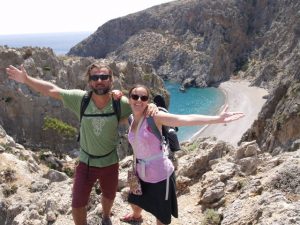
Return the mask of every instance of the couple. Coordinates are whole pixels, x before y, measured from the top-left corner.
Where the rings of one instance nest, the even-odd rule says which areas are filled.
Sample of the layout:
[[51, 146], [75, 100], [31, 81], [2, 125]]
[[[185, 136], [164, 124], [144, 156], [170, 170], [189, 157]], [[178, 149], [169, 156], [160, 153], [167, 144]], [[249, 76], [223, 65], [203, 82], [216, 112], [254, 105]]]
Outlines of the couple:
[[[108, 65], [100, 63], [93, 63], [88, 67], [85, 75], [90, 89], [93, 91], [89, 104], [85, 112], [93, 117], [83, 116], [80, 129], [80, 147], [79, 164], [76, 168], [72, 196], [72, 214], [75, 225], [87, 225], [87, 212], [86, 208], [91, 190], [98, 178], [102, 193], [102, 225], [111, 225], [110, 215], [117, 189], [118, 179], [118, 157], [116, 149], [118, 141], [118, 119], [114, 116], [98, 117], [94, 115], [101, 114], [112, 115], [113, 110], [111, 88], [114, 74]], [[127, 117], [133, 113], [133, 121], [130, 126], [128, 138], [131, 145], [137, 138], [139, 148], [133, 146], [134, 153], [138, 159], [151, 156], [160, 151], [160, 141], [153, 136], [147, 128], [147, 120], [142, 119], [146, 116], [153, 116], [156, 125], [161, 132], [162, 125], [173, 126], [188, 126], [217, 123], [227, 123], [241, 118], [245, 114], [237, 112], [226, 112], [226, 108], [219, 116], [190, 115], [176, 115], [159, 111], [155, 105], [149, 102], [150, 93], [147, 87], [141, 85], [137, 85], [130, 90], [128, 99], [123, 95], [120, 100], [121, 114], [119, 123], [128, 123]], [[177, 217], [177, 206], [174, 171], [172, 163], [164, 155], [156, 160], [152, 160], [145, 174], [141, 175], [141, 165], [137, 164], [137, 171], [142, 180], [143, 196], [138, 196], [130, 194], [128, 199], [131, 204], [133, 212], [120, 219], [126, 222], [142, 221], [141, 213], [143, 208], [153, 214], [157, 220], [157, 224], [170, 224], [172, 215]], [[69, 90], [63, 89], [52, 83], [29, 76], [22, 65], [19, 69], [11, 65], [5, 69], [10, 79], [25, 84], [34, 90], [42, 94], [62, 101], [64, 105], [80, 117], [81, 101], [86, 91], [75, 89]], [[169, 182], [168, 197], [165, 201], [167, 180]], [[158, 168], [169, 171], [158, 171]], [[147, 199], [152, 199], [151, 203]]]

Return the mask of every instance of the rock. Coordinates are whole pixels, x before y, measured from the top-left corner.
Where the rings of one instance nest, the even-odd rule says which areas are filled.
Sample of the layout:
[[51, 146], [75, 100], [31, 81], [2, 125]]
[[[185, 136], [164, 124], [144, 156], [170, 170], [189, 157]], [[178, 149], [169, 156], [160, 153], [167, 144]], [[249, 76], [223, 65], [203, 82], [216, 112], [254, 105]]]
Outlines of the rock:
[[41, 192], [47, 190], [49, 187], [48, 183], [41, 181], [33, 181], [31, 184], [30, 189], [29, 187], [30, 192]]
[[[177, 177], [184, 176], [188, 178], [180, 181], [182, 185], [189, 183], [189, 192], [178, 197], [180, 218], [172, 220], [172, 224], [177, 225], [181, 224], [198, 225], [204, 216], [200, 209], [211, 207], [222, 214], [222, 225], [261, 224], [282, 224], [289, 225], [300, 224], [299, 199], [299, 166], [300, 152], [298, 143], [300, 131], [299, 102], [300, 92], [299, 53], [299, 1], [289, 1], [238, 1], [176, 1], [113, 20], [100, 27], [95, 33], [72, 49], [70, 53], [77, 53], [85, 56], [93, 54], [97, 58], [109, 58], [114, 60], [111, 64], [116, 72], [116, 87], [125, 90], [134, 83], [142, 81], [154, 91], [159, 91], [163, 85], [161, 79], [156, 76], [178, 82], [189, 79], [194, 81], [196, 87], [205, 87], [230, 78], [250, 79], [252, 85], [263, 87], [269, 90], [266, 102], [257, 119], [244, 135], [240, 143], [247, 142], [236, 149], [231, 149], [225, 143], [218, 144], [208, 139], [196, 140], [192, 143], [185, 143], [183, 152], [178, 154], [179, 167], [176, 173]], [[0, 152], [0, 171], [10, 164], [17, 172], [16, 179], [8, 184], [0, 183], [0, 223], [19, 225], [48, 225], [47, 217], [53, 225], [72, 224], [71, 206], [72, 181], [52, 170], [46, 182], [42, 176], [45, 170], [43, 163], [38, 161], [38, 156], [30, 158], [30, 154], [23, 154], [29, 146], [38, 151], [43, 147], [56, 151], [78, 149], [78, 145], [71, 139], [63, 138], [55, 132], [42, 130], [44, 116], [51, 115], [77, 127], [78, 123], [75, 117], [62, 107], [61, 103], [39, 95], [22, 84], [16, 91], [15, 82], [8, 80], [4, 71], [0, 69]], [[94, 59], [90, 57], [56, 57], [50, 48], [27, 48], [15, 49], [0, 45], [0, 65], [17, 65], [24, 64], [29, 73], [46, 80], [53, 81], [60, 86], [70, 88], [74, 87], [85, 88], [84, 79], [80, 76]], [[90, 225], [100, 224], [100, 196], [93, 189], [88, 207], [88, 221]], [[118, 193], [114, 204], [112, 219], [114, 224], [119, 224], [119, 217], [130, 211], [130, 206]], [[16, 185], [18, 189], [17, 193], [4, 198], [3, 189], [4, 185]], [[146, 224], [155, 224], [153, 216], [143, 212]], [[130, 149], [122, 143], [126, 151], [121, 158], [126, 156]]]
[[[258, 119], [247, 132], [244, 136], [243, 141], [257, 140], [258, 145], [265, 151], [270, 151], [279, 146], [284, 146], [285, 150], [289, 148], [294, 140], [299, 139], [300, 130], [299, 125], [299, 98], [298, 47], [293, 46], [299, 39], [298, 14], [300, 7], [297, 1], [293, 0], [288, 5], [281, 1], [270, 3], [266, 1], [256, 4], [246, 1], [231, 1], [223, 2], [197, 1], [179, 2], [163, 5], [109, 21], [101, 26], [89, 37], [70, 49], [69, 55], [90, 56], [97, 58], [109, 58], [134, 62], [151, 64], [162, 79], [181, 83], [183, 87], [188, 86], [205, 87], [215, 85], [230, 78], [240, 78], [250, 80], [252, 85], [262, 87], [269, 90], [267, 101]], [[109, 38], [111, 33], [118, 34], [116, 38]], [[209, 13], [214, 8], [215, 14]], [[284, 11], [285, 18], [281, 16]], [[268, 141], [272, 141], [265, 146]]]
[[1, 153], [5, 152], [5, 148], [4, 147], [0, 145], [0, 153]]
[[242, 172], [247, 175], [250, 175], [255, 173], [257, 168], [258, 162], [257, 158], [255, 157], [249, 157], [241, 159], [236, 163], [241, 166], [241, 172]]
[[291, 147], [290, 151], [298, 151], [296, 150], [300, 149], [300, 139], [299, 139], [295, 141], [294, 141]]
[[189, 188], [189, 187], [191, 184], [191, 179], [188, 178], [183, 176], [178, 176], [176, 179], [176, 185], [177, 191], [179, 195], [187, 193], [190, 191]]
[[202, 192], [201, 198], [199, 202], [201, 204], [207, 205], [208, 204], [214, 203], [218, 201], [223, 197], [224, 197], [225, 193], [224, 188], [225, 190], [225, 185], [223, 182], [219, 182], [216, 184], [211, 186], [206, 189], [205, 190], [203, 194]]
[[51, 211], [47, 213], [47, 221], [50, 222], [54, 222], [56, 220], [56, 216], [55, 212]]
[[6, 135], [6, 132], [0, 124], [0, 137], [1, 139], [6, 137], [7, 133]]
[[49, 180], [51, 181], [49, 182], [59, 182], [64, 181], [68, 179], [69, 179], [68, 176], [64, 173], [54, 170], [50, 169], [47, 174], [46, 173], [43, 177]]

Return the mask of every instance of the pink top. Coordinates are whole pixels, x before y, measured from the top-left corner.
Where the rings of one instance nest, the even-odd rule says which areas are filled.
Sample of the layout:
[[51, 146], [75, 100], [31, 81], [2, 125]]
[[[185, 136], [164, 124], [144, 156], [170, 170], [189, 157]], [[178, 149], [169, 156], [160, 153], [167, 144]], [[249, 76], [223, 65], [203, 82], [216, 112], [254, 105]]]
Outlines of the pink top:
[[166, 179], [173, 173], [174, 167], [172, 163], [164, 153], [161, 147], [161, 141], [151, 132], [151, 128], [148, 125], [146, 117], [140, 127], [139, 131], [137, 135], [137, 139], [134, 144], [135, 133], [131, 131], [131, 126], [128, 134], [128, 138], [133, 148], [133, 150], [138, 162], [137, 165], [137, 172], [139, 176], [143, 181], [151, 183], [156, 183]]

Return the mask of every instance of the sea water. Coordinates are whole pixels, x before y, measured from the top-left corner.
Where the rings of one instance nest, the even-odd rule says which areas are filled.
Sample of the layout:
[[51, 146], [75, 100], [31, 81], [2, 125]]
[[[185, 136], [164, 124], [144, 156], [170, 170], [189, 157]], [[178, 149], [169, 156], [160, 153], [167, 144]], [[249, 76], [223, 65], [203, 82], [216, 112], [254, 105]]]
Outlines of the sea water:
[[[165, 82], [165, 86], [171, 95], [170, 100], [169, 112], [176, 114], [195, 114], [212, 115], [216, 115], [224, 103], [225, 101], [225, 95], [220, 89], [212, 87], [208, 88], [189, 88], [184, 92], [180, 91], [180, 84], [168, 82]], [[188, 140], [196, 133], [201, 130], [205, 126], [186, 126], [184, 127], [180, 127], [177, 133], [179, 141], [184, 141]]]
[[52, 48], [56, 55], [65, 55], [70, 49], [72, 47], [86, 38], [92, 33], [90, 32], [69, 32], [63, 33], [53, 33], [31, 34], [24, 34], [4, 35], [0, 35], [0, 45], [6, 45], [10, 47], [14, 47], [18, 48], [23, 47], [48, 47]]
[[[180, 85], [178, 84], [169, 82], [165, 82], [165, 86], [171, 95], [169, 111], [176, 114], [196, 114], [215, 115], [220, 108], [224, 103], [225, 99], [221, 90], [216, 88], [190, 88], [183, 92], [179, 91]], [[71, 32], [67, 33], [59, 33], [37, 34], [2, 35], [0, 35], [0, 45], [6, 45], [10, 47], [23, 47], [27, 46], [36, 47], [50, 47], [58, 55], [65, 55], [70, 49], [70, 48], [89, 36], [92, 32]], [[184, 141], [189, 139], [204, 126], [194, 126], [192, 127], [180, 127], [178, 133], [179, 140]]]

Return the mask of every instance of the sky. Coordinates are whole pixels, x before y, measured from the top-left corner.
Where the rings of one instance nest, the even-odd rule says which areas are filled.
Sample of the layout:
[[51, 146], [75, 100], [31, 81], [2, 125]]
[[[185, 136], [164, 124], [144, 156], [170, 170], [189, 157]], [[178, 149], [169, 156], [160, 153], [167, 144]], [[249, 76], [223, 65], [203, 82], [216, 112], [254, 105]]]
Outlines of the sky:
[[112, 19], [127, 15], [150, 7], [172, 1], [173, 0], [90, 0], [47, 0], [5, 0], [1, 2], [0, 25], [0, 35], [9, 34], [49, 33], [56, 32], [72, 32], [87, 31], [92, 32], [96, 31], [99, 26]]

